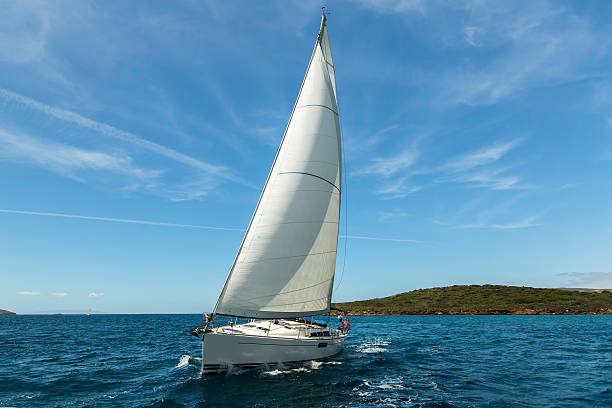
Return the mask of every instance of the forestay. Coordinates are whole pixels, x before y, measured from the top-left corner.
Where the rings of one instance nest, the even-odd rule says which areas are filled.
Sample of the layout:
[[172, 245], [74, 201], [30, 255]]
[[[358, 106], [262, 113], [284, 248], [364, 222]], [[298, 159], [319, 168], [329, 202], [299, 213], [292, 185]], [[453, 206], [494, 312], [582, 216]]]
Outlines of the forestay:
[[296, 317], [329, 312], [336, 259], [340, 206], [341, 172], [341, 146], [334, 69], [324, 15], [320, 31], [296, 102], [275, 160], [247, 231], [215, 308], [215, 314], [259, 318]]

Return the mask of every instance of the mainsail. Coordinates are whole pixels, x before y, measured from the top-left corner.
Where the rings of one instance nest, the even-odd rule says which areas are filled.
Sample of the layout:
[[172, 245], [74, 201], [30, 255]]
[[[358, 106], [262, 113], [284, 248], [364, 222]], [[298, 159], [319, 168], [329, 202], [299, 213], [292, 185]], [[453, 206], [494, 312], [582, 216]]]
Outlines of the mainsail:
[[298, 96], [277, 155], [242, 243], [215, 308], [215, 313], [223, 315], [259, 318], [294, 317], [322, 314], [329, 311], [335, 270], [340, 209], [341, 183], [341, 144], [334, 70], [326, 24], [326, 18], [323, 14], [319, 34]]

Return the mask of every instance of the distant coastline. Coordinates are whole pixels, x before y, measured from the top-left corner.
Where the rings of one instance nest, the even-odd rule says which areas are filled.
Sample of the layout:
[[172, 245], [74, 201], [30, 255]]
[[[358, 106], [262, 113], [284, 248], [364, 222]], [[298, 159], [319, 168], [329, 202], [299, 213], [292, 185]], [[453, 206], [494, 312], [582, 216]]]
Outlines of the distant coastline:
[[348, 311], [351, 315], [517, 315], [593, 314], [612, 314], [612, 291], [603, 289], [556, 289], [495, 285], [457, 285], [454, 286], [415, 290], [383, 298], [340, 303], [336, 303], [332, 306]]
[[0, 315], [12, 315], [16, 314], [16, 313], [6, 310], [0, 309]]

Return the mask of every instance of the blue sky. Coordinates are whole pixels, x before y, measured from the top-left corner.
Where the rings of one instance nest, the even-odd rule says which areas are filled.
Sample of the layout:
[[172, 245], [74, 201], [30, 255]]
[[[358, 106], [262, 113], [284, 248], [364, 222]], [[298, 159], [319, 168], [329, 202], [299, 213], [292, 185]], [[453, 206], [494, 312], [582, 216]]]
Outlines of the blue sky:
[[[268, 173], [310, 56], [320, 19], [318, 4], [306, 2], [172, 2], [4, 1], [0, 27], [0, 307], [23, 313], [93, 310], [103, 312], [208, 312], [214, 305]], [[345, 195], [348, 224], [344, 224], [338, 261], [335, 301], [384, 296], [412, 289], [444, 285], [493, 283], [547, 287], [612, 287], [612, 15], [608, 2], [369, 1], [327, 1], [347, 168]]]

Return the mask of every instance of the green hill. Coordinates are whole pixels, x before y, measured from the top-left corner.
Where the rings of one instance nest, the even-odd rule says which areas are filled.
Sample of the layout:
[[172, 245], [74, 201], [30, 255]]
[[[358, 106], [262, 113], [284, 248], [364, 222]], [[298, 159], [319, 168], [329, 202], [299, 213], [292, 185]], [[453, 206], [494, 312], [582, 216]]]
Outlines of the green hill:
[[458, 285], [454, 286], [415, 290], [383, 298], [334, 304], [333, 306], [356, 315], [416, 315], [439, 314], [463, 315], [486, 314], [612, 314], [612, 290], [571, 289], [555, 289], [509, 286], [495, 285]]
[[6, 310], [0, 309], [0, 315], [6, 314], [10, 314], [11, 315], [16, 313], [12, 312]]

